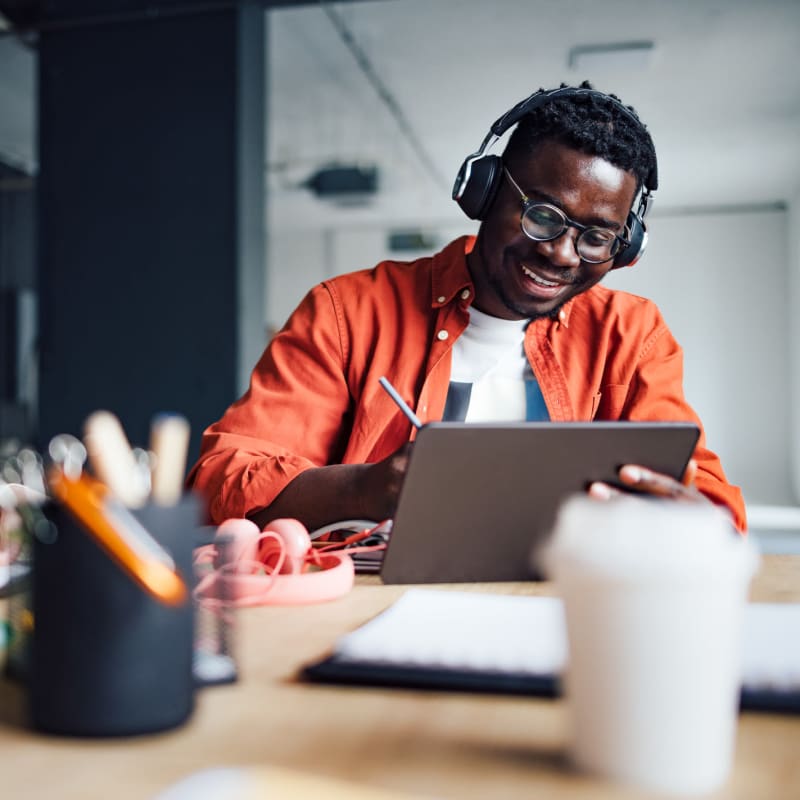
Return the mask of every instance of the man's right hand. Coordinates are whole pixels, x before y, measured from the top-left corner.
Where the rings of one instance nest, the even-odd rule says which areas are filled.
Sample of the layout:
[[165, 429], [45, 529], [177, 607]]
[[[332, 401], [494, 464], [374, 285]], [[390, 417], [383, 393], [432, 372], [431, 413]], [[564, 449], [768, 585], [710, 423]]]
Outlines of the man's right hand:
[[310, 531], [333, 522], [355, 519], [370, 519], [378, 522], [393, 517], [405, 476], [412, 445], [409, 441], [382, 461], [371, 464], [342, 464], [309, 469], [297, 475], [268, 507], [252, 514], [250, 518], [261, 528], [274, 519], [290, 517], [300, 520]]
[[400, 493], [404, 480], [413, 443], [408, 442], [388, 457], [374, 464], [364, 465], [364, 472], [361, 479], [360, 493], [366, 506], [365, 518], [381, 521], [393, 517], [396, 509]]

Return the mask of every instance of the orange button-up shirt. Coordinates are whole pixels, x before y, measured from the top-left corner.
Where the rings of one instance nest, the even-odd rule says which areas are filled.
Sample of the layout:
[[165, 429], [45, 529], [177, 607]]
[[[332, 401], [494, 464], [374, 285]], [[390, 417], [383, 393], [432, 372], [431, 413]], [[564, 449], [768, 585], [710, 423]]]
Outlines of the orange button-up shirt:
[[[435, 255], [409, 263], [386, 261], [373, 268], [333, 278], [313, 288], [268, 346], [253, 371], [248, 391], [204, 432], [200, 457], [188, 480], [208, 498], [210, 516], [216, 523], [228, 517], [242, 517], [266, 507], [304, 469], [331, 464], [376, 462], [389, 455], [411, 437], [410, 423], [379, 384], [379, 376], [386, 376], [423, 422], [441, 419], [449, 386], [452, 346], [467, 326], [474, 289], [465, 259], [475, 239], [463, 236]], [[541, 318], [528, 325], [523, 345], [553, 421], [621, 420], [701, 422], [683, 396], [682, 352], [655, 305], [646, 299], [597, 285], [566, 303], [555, 320]], [[716, 503], [728, 506], [740, 531], [745, 529], [745, 510], [740, 491], [727, 482], [717, 456], [706, 448], [703, 429], [694, 455], [698, 463], [696, 487]]]

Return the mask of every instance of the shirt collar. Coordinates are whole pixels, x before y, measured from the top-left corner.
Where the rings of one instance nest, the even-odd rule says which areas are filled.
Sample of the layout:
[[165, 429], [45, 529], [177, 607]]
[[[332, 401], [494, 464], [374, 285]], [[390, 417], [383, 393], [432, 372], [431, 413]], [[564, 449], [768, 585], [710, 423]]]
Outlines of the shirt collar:
[[466, 257], [473, 247], [475, 242], [475, 236], [462, 236], [453, 241], [438, 253], [433, 256], [432, 271], [432, 306], [436, 308], [449, 304], [458, 294], [465, 306], [471, 304], [474, 293], [474, 288], [467, 264]]

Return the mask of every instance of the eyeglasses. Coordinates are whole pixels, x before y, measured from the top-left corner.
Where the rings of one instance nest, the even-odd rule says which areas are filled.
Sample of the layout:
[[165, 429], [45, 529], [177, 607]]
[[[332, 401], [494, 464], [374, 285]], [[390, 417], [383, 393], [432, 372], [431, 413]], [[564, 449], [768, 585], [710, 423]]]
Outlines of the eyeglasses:
[[524, 234], [534, 241], [550, 241], [558, 238], [571, 226], [581, 231], [573, 244], [577, 254], [584, 262], [597, 264], [612, 260], [622, 245], [628, 245], [629, 241], [608, 228], [596, 226], [585, 226], [571, 219], [559, 208], [550, 204], [531, 200], [522, 190], [504, 166], [504, 174], [511, 184], [519, 193], [523, 203], [523, 209], [521, 217], [521, 228]]

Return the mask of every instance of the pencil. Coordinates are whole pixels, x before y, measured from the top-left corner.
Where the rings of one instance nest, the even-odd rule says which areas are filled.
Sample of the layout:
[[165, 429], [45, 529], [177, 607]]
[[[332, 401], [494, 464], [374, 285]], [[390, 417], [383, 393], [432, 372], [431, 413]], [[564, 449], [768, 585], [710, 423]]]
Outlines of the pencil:
[[179, 502], [183, 490], [184, 476], [190, 433], [189, 423], [183, 415], [163, 413], [156, 416], [151, 423], [150, 449], [155, 455], [155, 464], [152, 475], [152, 501], [158, 505], [173, 506]]

